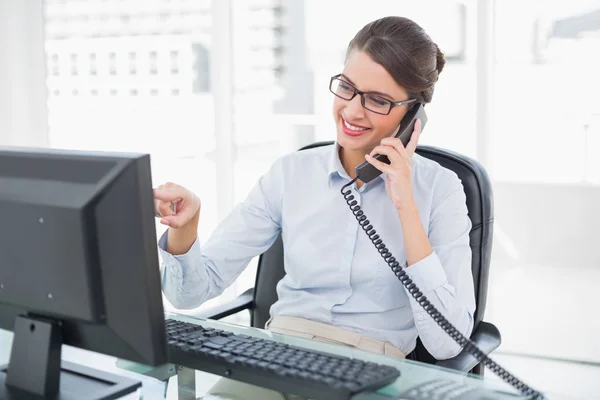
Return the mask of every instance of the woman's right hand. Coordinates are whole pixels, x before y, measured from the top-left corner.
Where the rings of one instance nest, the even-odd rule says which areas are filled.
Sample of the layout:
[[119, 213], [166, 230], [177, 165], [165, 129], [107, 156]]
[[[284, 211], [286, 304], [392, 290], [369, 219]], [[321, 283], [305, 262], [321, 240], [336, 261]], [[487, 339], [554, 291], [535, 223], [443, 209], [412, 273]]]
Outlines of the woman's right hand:
[[160, 218], [160, 223], [175, 229], [179, 229], [185, 227], [191, 222], [197, 226], [199, 212], [201, 204], [200, 199], [194, 193], [180, 185], [169, 182], [159, 186], [154, 190], [155, 208], [156, 216]]

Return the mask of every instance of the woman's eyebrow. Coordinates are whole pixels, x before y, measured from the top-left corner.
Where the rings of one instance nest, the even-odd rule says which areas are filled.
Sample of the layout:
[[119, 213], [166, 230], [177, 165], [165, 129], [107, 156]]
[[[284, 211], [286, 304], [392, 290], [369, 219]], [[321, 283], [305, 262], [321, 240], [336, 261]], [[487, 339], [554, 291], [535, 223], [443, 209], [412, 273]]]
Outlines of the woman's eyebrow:
[[[388, 94], [382, 92], [376, 91], [367, 91], [366, 93], [379, 95], [385, 97], [386, 97], [390, 100], [394, 98]], [[350, 83], [356, 87], [356, 85], [349, 77], [344, 74], [341, 74], [342, 77]]]

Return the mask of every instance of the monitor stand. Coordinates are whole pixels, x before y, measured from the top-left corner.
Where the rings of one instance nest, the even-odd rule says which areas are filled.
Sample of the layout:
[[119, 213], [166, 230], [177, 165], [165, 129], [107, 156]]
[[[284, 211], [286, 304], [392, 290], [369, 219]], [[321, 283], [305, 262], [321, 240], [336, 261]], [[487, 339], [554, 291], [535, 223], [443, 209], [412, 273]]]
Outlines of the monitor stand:
[[9, 364], [0, 367], [0, 400], [30, 400], [48, 398], [56, 400], [77, 400], [81, 399], [100, 400], [116, 399], [130, 393], [134, 392], [142, 386], [140, 382], [65, 361], [61, 362], [62, 335], [59, 322], [38, 318], [21, 316], [16, 318], [11, 356]]

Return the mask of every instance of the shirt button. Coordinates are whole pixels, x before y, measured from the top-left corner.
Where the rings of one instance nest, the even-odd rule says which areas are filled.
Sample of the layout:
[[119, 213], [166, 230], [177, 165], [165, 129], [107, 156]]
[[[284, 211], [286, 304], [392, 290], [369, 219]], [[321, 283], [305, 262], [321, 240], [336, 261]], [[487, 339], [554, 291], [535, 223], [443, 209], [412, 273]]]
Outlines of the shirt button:
[[425, 319], [424, 315], [419, 315], [418, 318], [419, 321], [423, 321]]

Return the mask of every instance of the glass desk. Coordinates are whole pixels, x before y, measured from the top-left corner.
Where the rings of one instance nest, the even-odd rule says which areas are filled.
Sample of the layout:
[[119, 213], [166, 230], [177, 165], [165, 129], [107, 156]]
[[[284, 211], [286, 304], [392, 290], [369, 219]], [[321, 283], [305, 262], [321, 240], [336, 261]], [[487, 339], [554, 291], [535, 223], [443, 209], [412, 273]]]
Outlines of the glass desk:
[[[394, 400], [402, 393], [417, 385], [434, 380], [447, 380], [486, 390], [485, 400], [513, 400], [521, 398], [516, 391], [509, 386], [500, 382], [485, 380], [478, 376], [421, 363], [368, 352], [350, 347], [314, 341], [280, 334], [256, 328], [176, 314], [167, 313], [165, 318], [170, 318], [280, 342], [292, 345], [393, 366], [399, 370], [401, 375], [394, 383], [378, 390], [374, 393], [365, 393], [354, 397], [358, 400]], [[168, 364], [160, 367], [150, 367], [75, 348], [63, 346], [63, 359], [115, 374], [130, 377], [142, 381], [142, 391], [125, 398], [128, 399], [139, 398], [150, 399], [175, 399], [184, 400], [203, 396], [220, 377], [200, 371], [194, 371]], [[10, 347], [12, 340], [12, 333], [0, 330], [0, 364], [8, 363], [10, 355]], [[548, 399], [574, 400], [575, 398], [564, 395], [545, 393]], [[218, 400], [216, 396], [205, 396], [207, 400]]]

